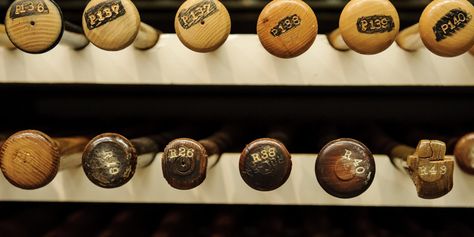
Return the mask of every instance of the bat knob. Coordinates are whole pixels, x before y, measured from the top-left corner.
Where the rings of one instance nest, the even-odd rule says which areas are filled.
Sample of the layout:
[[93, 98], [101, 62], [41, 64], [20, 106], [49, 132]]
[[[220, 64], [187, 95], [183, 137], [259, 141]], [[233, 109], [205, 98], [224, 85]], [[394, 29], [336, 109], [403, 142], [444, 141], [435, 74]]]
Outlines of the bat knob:
[[450, 57], [457, 56], [466, 52], [474, 45], [474, 23], [472, 18], [474, 15], [474, 7], [469, 1], [463, 0], [452, 0], [448, 1], [442, 0], [433, 0], [424, 10], [419, 21], [419, 29], [421, 38], [425, 46], [434, 53], [440, 56]]
[[207, 153], [205, 148], [198, 142], [194, 140], [185, 138], [180, 138], [172, 141], [165, 147], [162, 157], [162, 169], [164, 177], [171, 186], [177, 189], [185, 190], [194, 188], [200, 185], [206, 177], [207, 161]]
[[316, 178], [323, 189], [328, 193], [333, 196], [341, 198], [350, 198], [358, 196], [367, 190], [370, 186], [374, 178], [376, 169], [373, 155], [369, 149], [363, 144], [356, 140], [348, 138], [341, 138], [327, 143], [320, 151], [317, 158], [315, 168]]
[[462, 170], [470, 174], [474, 174], [474, 133], [468, 133], [459, 139], [455, 146], [454, 151], [454, 155], [457, 162], [457, 163]]
[[453, 188], [453, 180], [454, 158], [445, 156], [446, 147], [444, 142], [435, 140], [420, 140], [417, 146], [415, 153], [407, 158], [408, 171], [413, 182], [414, 182], [419, 198], [431, 199], [440, 197], [448, 193]]
[[31, 1], [17, 0], [10, 5], [7, 11], [5, 19], [5, 24], [6, 32], [10, 40], [16, 47], [25, 52], [35, 54], [43, 53], [48, 51], [55, 47], [59, 42], [63, 33], [64, 27], [62, 19], [63, 18], [62, 13], [59, 7], [55, 2], [51, 0]]
[[382, 52], [390, 46], [396, 38], [400, 28], [398, 12], [391, 2], [387, 0], [352, 0], [347, 3], [340, 16], [339, 23], [339, 28], [344, 42], [353, 50], [362, 54], [374, 54]]
[[137, 154], [135, 148], [129, 140], [123, 136], [115, 133], [103, 133], [93, 138], [85, 147], [82, 157], [82, 166], [85, 173], [89, 180], [98, 186], [105, 188], [115, 188], [126, 184], [133, 176], [136, 170], [137, 158]]
[[208, 52], [213, 51], [220, 47], [226, 40], [230, 34], [231, 24], [230, 16], [224, 5], [219, 0], [188, 0], [183, 3], [178, 10], [175, 19], [175, 30], [179, 39], [185, 46], [194, 51], [199, 52]]
[[17, 187], [24, 189], [35, 189], [43, 187], [52, 181], [58, 172], [60, 160], [60, 155], [59, 148], [54, 140], [47, 135], [39, 131], [33, 130], [24, 130], [16, 133], [9, 137], [4, 143], [0, 151], [0, 167], [4, 175], [8, 181]]
[[318, 31], [318, 25], [317, 18], [311, 7], [307, 5], [304, 1], [298, 0], [275, 0], [269, 2], [260, 13], [257, 24], [257, 33], [262, 46], [270, 53], [275, 56], [282, 58], [290, 58], [298, 56], [307, 51], [311, 46], [316, 38]]
[[84, 11], [82, 22], [84, 33], [90, 42], [99, 48], [110, 51], [116, 51], [126, 48], [134, 42], [139, 32], [141, 22], [139, 12], [131, 0], [91, 0], [87, 5]]
[[240, 175], [247, 185], [254, 189], [261, 191], [270, 191], [278, 188], [286, 182], [290, 174], [292, 166], [291, 155], [283, 144], [277, 140], [269, 138], [261, 138], [263, 139], [258, 139], [252, 142], [245, 147], [241, 154], [239, 162], [239, 167]]

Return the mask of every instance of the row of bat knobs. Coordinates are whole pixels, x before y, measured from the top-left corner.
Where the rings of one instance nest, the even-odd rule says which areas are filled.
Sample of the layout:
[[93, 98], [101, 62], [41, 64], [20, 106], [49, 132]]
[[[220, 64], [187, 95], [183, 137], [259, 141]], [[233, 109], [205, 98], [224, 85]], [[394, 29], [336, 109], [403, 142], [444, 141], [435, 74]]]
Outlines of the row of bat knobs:
[[[152, 164], [157, 154], [161, 152], [161, 162], [163, 175], [169, 185], [176, 189], [187, 190], [199, 186], [206, 178], [207, 170], [219, 165], [219, 157], [243, 139], [243, 130], [232, 126], [226, 126], [211, 135], [197, 141], [186, 137], [190, 135], [189, 130], [184, 128], [154, 135], [130, 139], [116, 133], [103, 133], [91, 139], [87, 137], [74, 137], [52, 138], [44, 133], [36, 130], [25, 130], [17, 132], [5, 139], [0, 150], [0, 167], [6, 179], [14, 186], [25, 189], [35, 189], [45, 186], [53, 180], [59, 170], [81, 166], [89, 180], [96, 185], [105, 188], [115, 188], [126, 184], [134, 175], [136, 168], [143, 168]], [[438, 198], [448, 193], [453, 187], [454, 158], [446, 155], [446, 143], [439, 140], [420, 140], [416, 148], [402, 144], [391, 138], [381, 129], [371, 128], [370, 137], [367, 141], [374, 150], [389, 156], [396, 167], [407, 172], [414, 184], [419, 197], [427, 199]], [[375, 176], [375, 161], [370, 149], [360, 141], [350, 138], [336, 138], [327, 136], [320, 141], [324, 145], [319, 152], [315, 165], [315, 174], [318, 182], [327, 193], [340, 198], [351, 198], [359, 195], [369, 188]], [[261, 191], [270, 191], [278, 188], [286, 182], [291, 172], [292, 166], [291, 154], [284, 145], [289, 143], [289, 134], [282, 129], [269, 132], [266, 138], [257, 139], [247, 144], [240, 154], [239, 171], [244, 182], [253, 189]], [[450, 139], [448, 146], [454, 145], [453, 152], [459, 166], [465, 172], [474, 174], [474, 133], [468, 133], [461, 137]]]
[[[339, 28], [328, 34], [329, 43], [338, 50], [353, 50], [362, 54], [376, 54], [386, 50], [395, 40], [402, 49], [413, 51], [424, 46], [439, 56], [451, 57], [466, 53], [469, 49], [474, 55], [474, 7], [468, 0], [435, 0], [426, 6], [417, 24], [400, 31], [400, 22], [397, 10], [388, 0], [352, 0], [347, 3], [340, 15]], [[160, 31], [142, 22], [138, 10], [130, 0], [91, 0], [85, 8], [82, 18], [82, 27], [76, 26], [64, 21], [60, 8], [53, 0], [16, 0], [10, 6], [6, 15], [4, 28], [9, 39], [14, 46], [28, 53], [43, 53], [55, 47], [61, 41], [78, 50], [87, 46], [90, 42], [99, 48], [112, 51], [121, 50], [132, 44], [137, 48], [143, 50], [153, 48], [159, 40]], [[257, 22], [256, 30], [262, 46], [272, 55], [283, 58], [292, 58], [300, 55], [309, 49], [314, 42], [318, 33], [318, 24], [316, 14], [303, 0], [275, 0], [269, 2], [261, 12]], [[199, 52], [210, 52], [216, 50], [226, 41], [231, 30], [231, 18], [226, 8], [219, 0], [186, 0], [178, 9], [175, 19], [175, 30], [180, 41], [191, 50]]]

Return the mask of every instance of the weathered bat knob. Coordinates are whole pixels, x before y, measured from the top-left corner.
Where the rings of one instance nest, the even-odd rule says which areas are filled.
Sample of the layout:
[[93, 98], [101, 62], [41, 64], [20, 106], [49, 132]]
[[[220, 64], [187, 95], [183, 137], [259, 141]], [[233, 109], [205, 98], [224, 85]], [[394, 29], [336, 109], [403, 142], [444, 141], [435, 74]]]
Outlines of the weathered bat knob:
[[93, 138], [87, 145], [84, 150], [82, 158], [82, 166], [85, 173], [89, 180], [100, 187], [107, 188], [115, 188], [123, 185], [129, 181], [133, 176], [135, 172], [137, 164], [137, 153], [132, 143], [128, 139], [121, 135], [114, 133], [104, 133]]
[[320, 151], [317, 158], [315, 168], [316, 178], [323, 189], [328, 193], [333, 196], [341, 198], [350, 198], [358, 196], [367, 190], [370, 186], [374, 178], [376, 169], [373, 155], [369, 149], [363, 144], [357, 140], [346, 138], [341, 138], [327, 143]]
[[229, 13], [223, 4], [217, 0], [186, 0], [180, 7], [177, 12], [174, 25], [176, 33], [180, 41], [188, 48], [197, 52], [208, 52], [213, 51], [220, 47], [226, 40], [230, 33], [231, 27], [231, 21]]
[[454, 155], [457, 162], [457, 163], [462, 170], [470, 174], [474, 174], [474, 133], [468, 133], [460, 138], [457, 142], [454, 149]]
[[55, 47], [59, 42], [63, 33], [64, 28], [61, 11], [58, 5], [53, 0], [15, 0], [10, 6], [7, 11], [5, 21], [6, 32], [11, 41], [16, 47], [25, 52], [34, 54], [43, 53]]
[[411, 178], [415, 185], [419, 197], [427, 199], [431, 199], [440, 197], [448, 193], [453, 188], [453, 179], [454, 157], [445, 157], [446, 150], [446, 146], [444, 142], [433, 140], [421, 140], [418, 145], [414, 154], [407, 157], [407, 162], [408, 170]]
[[344, 8], [340, 16], [339, 23], [339, 30], [344, 42], [353, 50], [362, 54], [374, 54], [382, 52], [392, 44], [398, 33], [400, 26], [398, 12], [389, 0], [350, 0]]
[[258, 139], [252, 142], [245, 147], [241, 154], [239, 162], [239, 168], [240, 174], [245, 183], [254, 189], [261, 191], [270, 191], [276, 189], [285, 183], [290, 175], [292, 166], [291, 155], [283, 144], [277, 140], [269, 138], [261, 138], [263, 139]]
[[312, 9], [304, 1], [298, 0], [275, 0], [269, 2], [260, 13], [257, 24], [257, 33], [262, 46], [270, 53], [275, 56], [283, 58], [292, 58], [300, 55], [309, 49], [315, 40], [318, 32], [318, 24], [316, 16]]
[[51, 182], [57, 173], [59, 168], [60, 160], [60, 151], [56, 142], [47, 135], [39, 131], [33, 130], [24, 130], [14, 134], [7, 139], [0, 150], [0, 167], [4, 175], [8, 181], [17, 187], [25, 189], [36, 189], [44, 186]]
[[469, 50], [474, 44], [474, 23], [472, 18], [474, 14], [474, 7], [468, 0], [434, 0], [425, 8], [420, 18], [419, 25], [420, 36], [424, 44], [429, 50], [438, 55], [449, 57], [460, 55]]
[[208, 157], [206, 149], [198, 142], [194, 140], [186, 138], [180, 138], [172, 141], [166, 146], [162, 155], [162, 168], [163, 174], [168, 183], [174, 188], [184, 190], [191, 189], [200, 185], [206, 179], [206, 173]]

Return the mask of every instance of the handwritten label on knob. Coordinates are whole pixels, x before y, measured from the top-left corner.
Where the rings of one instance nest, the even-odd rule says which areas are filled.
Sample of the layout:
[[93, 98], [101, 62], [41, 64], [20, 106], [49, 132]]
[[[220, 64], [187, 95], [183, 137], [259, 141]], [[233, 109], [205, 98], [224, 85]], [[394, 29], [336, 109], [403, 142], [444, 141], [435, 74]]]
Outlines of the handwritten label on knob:
[[207, 0], [198, 3], [194, 5], [187, 9], [185, 9], [179, 12], [178, 17], [180, 25], [185, 29], [188, 29], [195, 25], [199, 23], [204, 24], [205, 19], [218, 11], [218, 9], [216, 5], [213, 1]]
[[10, 18], [13, 19], [32, 15], [47, 14], [49, 13], [49, 10], [47, 6], [43, 0], [20, 0], [14, 2], [11, 7], [10, 14]]
[[88, 9], [84, 14], [85, 21], [89, 30], [97, 28], [106, 24], [122, 16], [126, 13], [124, 6], [120, 0], [110, 0], [108, 1], [104, 1], [99, 4]]
[[393, 20], [392, 16], [378, 15], [373, 15], [371, 16], [365, 16], [358, 18], [356, 25], [357, 25], [358, 32], [368, 34], [390, 32], [395, 28], [395, 24]]
[[296, 14], [289, 16], [279, 21], [277, 25], [271, 29], [270, 33], [275, 37], [277, 37], [285, 33], [290, 30], [295, 28], [301, 24], [301, 18]]
[[465, 10], [458, 8], [460, 9], [453, 9], [448, 12], [433, 26], [433, 31], [436, 37], [436, 41], [440, 41], [452, 36], [457, 32], [466, 26], [471, 20], [472, 16], [468, 14]]

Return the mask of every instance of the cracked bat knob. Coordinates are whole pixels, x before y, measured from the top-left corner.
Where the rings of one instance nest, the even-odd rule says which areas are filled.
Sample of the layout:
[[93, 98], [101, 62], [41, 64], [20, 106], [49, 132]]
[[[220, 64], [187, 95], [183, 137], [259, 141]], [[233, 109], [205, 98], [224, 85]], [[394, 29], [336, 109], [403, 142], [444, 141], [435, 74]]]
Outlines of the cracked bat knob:
[[420, 140], [413, 155], [408, 156], [407, 160], [408, 170], [411, 178], [415, 185], [419, 197], [427, 199], [431, 199], [440, 197], [448, 193], [453, 188], [453, 180], [454, 158], [445, 156], [446, 150], [446, 146], [444, 142], [436, 140]]
[[207, 161], [207, 152], [203, 145], [194, 140], [186, 138], [180, 138], [172, 141], [166, 146], [162, 155], [162, 169], [164, 177], [171, 186], [177, 189], [186, 190], [191, 189], [200, 185], [206, 177]]
[[261, 191], [270, 191], [278, 188], [286, 182], [290, 174], [292, 166], [291, 155], [283, 144], [277, 140], [269, 138], [261, 138], [263, 139], [258, 139], [252, 142], [245, 147], [241, 154], [239, 162], [239, 168], [240, 174], [245, 183], [254, 189]]
[[323, 189], [328, 193], [333, 196], [341, 198], [351, 198], [359, 195], [369, 188], [375, 176], [375, 165], [374, 158], [370, 150], [363, 144], [356, 140], [348, 138], [341, 138], [327, 143], [320, 151], [317, 158], [315, 168], [316, 178]]

